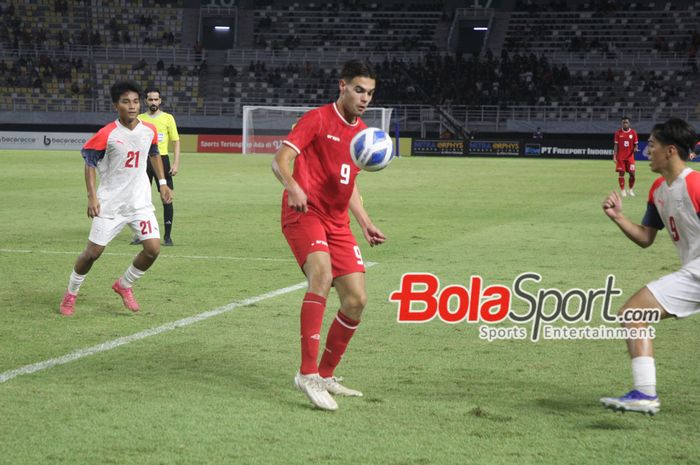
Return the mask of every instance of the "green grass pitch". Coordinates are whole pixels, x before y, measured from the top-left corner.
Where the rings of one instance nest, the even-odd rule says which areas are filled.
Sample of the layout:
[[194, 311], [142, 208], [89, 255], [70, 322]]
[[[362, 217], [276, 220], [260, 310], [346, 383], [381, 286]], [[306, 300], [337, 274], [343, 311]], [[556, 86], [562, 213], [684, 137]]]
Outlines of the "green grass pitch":
[[[469, 276], [482, 275], [486, 284], [510, 284], [519, 273], [533, 270], [543, 275], [542, 288], [600, 288], [610, 272], [625, 295], [612, 301], [614, 307], [651, 279], [679, 268], [679, 260], [664, 230], [652, 247], [643, 251], [626, 239], [602, 213], [600, 202], [617, 184], [611, 161], [401, 158], [383, 172], [362, 174], [358, 181], [368, 213], [389, 238], [384, 246], [372, 248], [360, 243], [366, 260], [378, 263], [367, 271], [369, 301], [362, 323], [338, 372], [349, 386], [365, 391], [364, 399], [339, 399], [339, 412], [316, 411], [291, 384], [298, 362], [298, 314], [303, 290], [294, 291], [77, 360], [0, 383], [0, 464], [512, 464], [583, 464], [700, 463], [700, 445], [696, 442], [700, 379], [697, 354], [700, 319], [661, 322], [656, 335], [657, 367], [662, 410], [656, 417], [613, 413], [598, 406], [600, 396], [624, 394], [632, 383], [624, 341], [482, 341], [476, 324], [398, 324], [396, 304], [387, 300], [405, 272], [431, 272], [443, 283], [468, 286]], [[132, 316], [110, 288], [136, 252], [126, 231], [116, 238], [93, 268], [81, 290], [74, 318], [63, 318], [56, 312], [75, 258], [86, 242], [89, 228], [81, 157], [75, 152], [0, 152], [0, 374], [58, 357], [304, 281], [279, 228], [281, 188], [269, 169], [271, 157], [184, 153], [181, 172], [176, 178], [174, 248], [163, 248], [160, 258], [134, 289], [143, 311]], [[641, 161], [636, 198], [623, 201], [628, 217], [640, 221], [653, 175]], [[331, 293], [323, 334], [337, 308], [337, 298]]]

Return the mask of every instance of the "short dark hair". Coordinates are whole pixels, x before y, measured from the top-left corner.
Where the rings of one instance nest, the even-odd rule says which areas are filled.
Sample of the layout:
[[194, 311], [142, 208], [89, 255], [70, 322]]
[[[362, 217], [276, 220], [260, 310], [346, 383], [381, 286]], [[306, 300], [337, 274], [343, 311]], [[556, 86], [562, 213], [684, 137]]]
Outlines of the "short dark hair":
[[117, 103], [122, 95], [126, 92], [130, 92], [131, 91], [137, 93], [141, 98], [141, 89], [139, 85], [135, 82], [131, 80], [117, 81], [110, 89], [110, 93], [111, 97], [113, 103]]
[[629, 117], [625, 116], [624, 115], [621, 119], [621, 121], [628, 120], [626, 121], [631, 121]]
[[345, 62], [340, 73], [340, 78], [347, 82], [351, 81], [358, 76], [364, 77], [376, 80], [377, 76], [376, 72], [373, 66], [367, 62], [360, 60], [352, 60]]
[[671, 118], [665, 122], [657, 124], [652, 128], [651, 135], [657, 140], [664, 145], [672, 145], [676, 147], [682, 160], [687, 161], [691, 152], [693, 151], [695, 145], [698, 140], [698, 136], [693, 127], [683, 120], [679, 118]]
[[159, 98], [161, 97], [161, 93], [159, 89], [151, 86], [152, 87], [147, 87], [143, 94], [146, 99], [148, 95], [148, 94], [154, 92], [158, 93]]

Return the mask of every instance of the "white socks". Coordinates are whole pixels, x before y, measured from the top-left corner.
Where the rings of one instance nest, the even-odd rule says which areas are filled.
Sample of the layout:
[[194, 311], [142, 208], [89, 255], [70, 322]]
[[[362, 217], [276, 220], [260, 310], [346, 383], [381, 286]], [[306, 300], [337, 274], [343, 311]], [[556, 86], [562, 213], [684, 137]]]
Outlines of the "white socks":
[[133, 284], [145, 274], [145, 271], [140, 270], [136, 268], [131, 264], [122, 277], [120, 278], [119, 283], [122, 288], [131, 288]]
[[635, 389], [647, 395], [656, 396], [656, 377], [655, 362], [653, 357], [643, 356], [636, 357], [631, 360], [633, 380]]
[[78, 274], [73, 270], [70, 276], [68, 287], [68, 292], [74, 295], [77, 295], [80, 287], [87, 275], [82, 275]]

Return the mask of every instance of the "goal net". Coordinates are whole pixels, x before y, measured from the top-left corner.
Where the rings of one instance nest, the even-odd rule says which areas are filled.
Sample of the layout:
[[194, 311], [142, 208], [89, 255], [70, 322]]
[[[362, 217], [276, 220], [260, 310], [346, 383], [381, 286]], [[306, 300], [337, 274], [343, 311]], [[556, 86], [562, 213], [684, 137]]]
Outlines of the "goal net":
[[[317, 107], [267, 106], [247, 106], [243, 106], [242, 149], [243, 154], [268, 153], [275, 153], [290, 131], [295, 122], [306, 112]], [[393, 109], [380, 107], [368, 107], [361, 118], [367, 126], [380, 128], [390, 134], [390, 122]]]

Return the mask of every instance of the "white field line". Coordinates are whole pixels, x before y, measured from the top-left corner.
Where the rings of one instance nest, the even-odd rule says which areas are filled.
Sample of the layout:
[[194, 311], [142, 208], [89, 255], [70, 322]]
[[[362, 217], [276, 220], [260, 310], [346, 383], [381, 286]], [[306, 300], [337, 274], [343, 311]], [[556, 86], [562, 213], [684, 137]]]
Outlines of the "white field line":
[[[278, 258], [252, 257], [211, 256], [197, 255], [178, 255], [160, 254], [159, 258], [195, 259], [196, 260], [223, 260], [246, 261], [260, 261], [283, 262], [294, 262], [294, 259]], [[8, 249], [0, 248], [0, 253], [19, 253], [30, 254], [34, 253], [41, 254], [47, 254], [70, 255], [78, 256], [81, 252], [65, 251], [36, 250], [26, 249]], [[141, 249], [135, 250], [133, 254], [104, 252], [102, 255], [107, 256], [112, 256], [133, 257]]]
[[[203, 320], [229, 312], [237, 308], [248, 306], [261, 301], [305, 288], [308, 282], [304, 281], [300, 283], [256, 296], [240, 301], [235, 301], [226, 305], [205, 312], [133, 334], [108, 341], [91, 347], [80, 349], [63, 356], [20, 367], [15, 369], [0, 373], [0, 384], [19, 376], [33, 373], [60, 365], [66, 364], [85, 357], [108, 351], [121, 346], [182, 327], [188, 326]], [[376, 262], [367, 262], [366, 267], [375, 266]]]

